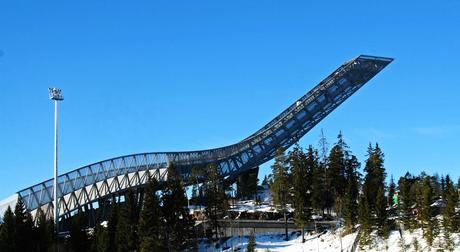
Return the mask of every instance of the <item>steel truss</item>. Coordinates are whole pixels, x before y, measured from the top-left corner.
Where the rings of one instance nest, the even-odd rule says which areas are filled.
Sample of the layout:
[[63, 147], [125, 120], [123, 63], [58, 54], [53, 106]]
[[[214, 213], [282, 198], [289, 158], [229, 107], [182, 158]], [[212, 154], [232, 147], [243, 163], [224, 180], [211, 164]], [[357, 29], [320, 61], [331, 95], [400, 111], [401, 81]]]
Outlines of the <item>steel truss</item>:
[[[361, 55], [341, 66], [317, 85], [262, 128], [247, 138], [235, 144], [219, 148], [199, 151], [177, 152], [163, 152], [145, 153], [122, 156], [88, 165], [64, 174], [58, 177], [59, 216], [68, 215], [77, 209], [123, 191], [129, 188], [143, 186], [147, 181], [149, 175], [155, 176], [160, 182], [165, 180], [167, 176], [166, 169], [169, 163], [173, 163], [187, 184], [193, 167], [206, 167], [210, 164], [217, 165], [223, 176], [228, 180], [233, 180], [240, 174], [260, 165], [273, 158], [277, 149], [281, 147], [286, 149], [290, 147], [330, 113], [390, 63], [394, 59]], [[50, 217], [53, 212], [53, 180], [51, 179], [17, 192], [22, 201], [33, 215], [39, 207]]]

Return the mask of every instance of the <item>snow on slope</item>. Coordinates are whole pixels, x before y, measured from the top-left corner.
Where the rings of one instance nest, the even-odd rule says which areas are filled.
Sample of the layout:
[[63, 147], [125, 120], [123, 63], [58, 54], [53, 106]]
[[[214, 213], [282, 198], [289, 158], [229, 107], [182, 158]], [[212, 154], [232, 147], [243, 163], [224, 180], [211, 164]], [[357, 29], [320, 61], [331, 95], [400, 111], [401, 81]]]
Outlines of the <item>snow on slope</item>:
[[[448, 251], [444, 249], [444, 240], [441, 235], [435, 238], [433, 245], [430, 249], [427, 247], [427, 243], [423, 237], [422, 229], [415, 229], [414, 231], [410, 232], [406, 230], [401, 234], [403, 234], [402, 239], [398, 231], [392, 231], [388, 239], [386, 240], [378, 239], [374, 239], [373, 246], [368, 246], [361, 248], [358, 247], [357, 252], [365, 252], [396, 251], [405, 251], [409, 252], [422, 251], [438, 251], [438, 249], [441, 251]], [[452, 251], [460, 252], [460, 234], [457, 233], [452, 235], [453, 246], [454, 250]], [[417, 240], [418, 245], [418, 249], [415, 248], [415, 240]]]
[[[284, 241], [284, 236], [280, 234], [276, 235], [256, 235], [256, 251], [263, 252], [267, 251], [276, 252], [294, 251], [315, 252], [319, 251], [324, 252], [340, 251], [340, 239], [335, 233], [327, 232], [319, 237], [316, 235], [305, 235], [306, 243], [301, 243], [301, 237], [296, 234], [291, 236], [289, 241]], [[201, 245], [199, 251], [204, 251], [208, 252], [215, 251], [223, 251], [228, 252], [233, 251], [232, 246], [235, 251], [245, 251], [248, 243], [248, 237], [233, 237], [223, 244], [224, 249], [217, 249], [207, 246]], [[355, 233], [342, 237], [342, 245], [343, 251], [348, 251], [351, 247], [356, 236], [356, 233]]]

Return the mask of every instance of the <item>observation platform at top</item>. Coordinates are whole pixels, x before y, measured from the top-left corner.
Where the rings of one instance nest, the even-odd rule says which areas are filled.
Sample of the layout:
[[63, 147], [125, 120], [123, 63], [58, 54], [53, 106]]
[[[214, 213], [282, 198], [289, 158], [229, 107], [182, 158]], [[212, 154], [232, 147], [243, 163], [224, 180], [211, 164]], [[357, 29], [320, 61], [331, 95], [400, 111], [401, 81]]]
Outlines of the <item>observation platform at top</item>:
[[[161, 182], [167, 178], [167, 167], [172, 162], [182, 176], [186, 184], [191, 185], [192, 168], [205, 168], [212, 164], [217, 166], [222, 175], [227, 180], [234, 181], [236, 177], [264, 163], [273, 158], [278, 148], [289, 148], [330, 113], [394, 60], [390, 58], [361, 55], [342, 65], [267, 124], [253, 134], [239, 142], [228, 146], [208, 150], [175, 152], [154, 152], [135, 154], [112, 158], [85, 166], [63, 174], [58, 177], [58, 211], [61, 218], [84, 206], [92, 206], [99, 200], [110, 197], [115, 194], [119, 194], [130, 188], [143, 187], [147, 181], [149, 176], [154, 176]], [[25, 204], [27, 209], [34, 215], [38, 208], [42, 209], [46, 215], [52, 216], [53, 210], [53, 178], [19, 191], [15, 196], [1, 202], [3, 206], [10, 205], [20, 197]], [[203, 174], [198, 179], [202, 181], [207, 174]], [[7, 208], [0, 205], [0, 211]]]

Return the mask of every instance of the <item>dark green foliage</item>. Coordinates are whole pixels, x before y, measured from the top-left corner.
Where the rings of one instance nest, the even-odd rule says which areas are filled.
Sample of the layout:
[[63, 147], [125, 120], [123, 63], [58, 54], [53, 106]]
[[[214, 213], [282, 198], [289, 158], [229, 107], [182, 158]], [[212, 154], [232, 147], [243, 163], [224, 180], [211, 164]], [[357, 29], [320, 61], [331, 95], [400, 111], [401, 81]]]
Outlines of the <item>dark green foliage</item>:
[[386, 209], [387, 205], [387, 200], [385, 196], [385, 191], [383, 185], [382, 187], [378, 187], [377, 195], [375, 201], [375, 211], [376, 219], [375, 223], [378, 228], [378, 235], [386, 239], [387, 237], [388, 239], [389, 231], [389, 227], [387, 211]]
[[384, 155], [377, 143], [374, 149], [370, 143], [368, 150], [368, 159], [366, 160], [366, 164], [364, 170], [367, 173], [364, 179], [363, 192], [367, 197], [369, 205], [370, 205], [371, 209], [375, 209], [375, 201], [377, 198], [377, 194], [380, 187], [384, 187], [384, 183], [386, 175], [384, 166], [383, 165], [384, 159]]
[[444, 238], [445, 243], [445, 247], [451, 252], [454, 248], [454, 243], [451, 237], [452, 233], [458, 232], [458, 213], [454, 210], [458, 204], [458, 196], [457, 191], [454, 185], [451, 180], [448, 174], [445, 179], [445, 186], [443, 191], [444, 193], [445, 201], [446, 205], [442, 212], [443, 216]]
[[385, 179], [386, 175], [384, 165], [384, 155], [377, 143], [374, 149], [370, 143], [368, 150], [368, 158], [364, 170], [366, 173], [363, 186], [363, 197], [365, 197], [369, 206], [370, 215], [375, 217], [371, 223], [377, 226], [378, 234], [382, 237], [386, 237], [389, 231], [386, 208], [387, 204], [387, 200], [385, 196]]
[[48, 251], [51, 247], [53, 242], [54, 226], [54, 224], [53, 219], [47, 219], [41, 208], [38, 208], [36, 215], [36, 217], [37, 225], [35, 230], [36, 234], [35, 238], [36, 238], [37, 243], [36, 247], [37, 251], [44, 252]]
[[358, 171], [360, 164], [356, 156], [352, 155], [351, 157], [346, 160], [346, 188], [344, 198], [344, 204], [343, 215], [345, 223], [345, 227], [349, 230], [352, 230], [355, 225], [357, 224], [359, 188], [359, 183], [360, 175]]
[[262, 181], [261, 185], [267, 185], [268, 186], [270, 182], [268, 177], [269, 176], [265, 175]]
[[304, 227], [311, 218], [311, 197], [310, 193], [312, 176], [312, 172], [318, 165], [317, 158], [313, 149], [310, 145], [306, 155], [301, 148], [297, 144], [289, 154], [289, 163], [292, 179], [292, 191], [294, 198], [294, 220], [296, 224], [302, 231], [302, 242], [305, 242], [304, 235]]
[[258, 181], [257, 176], [257, 172], [254, 172], [254, 170], [249, 170], [249, 171], [239, 176], [238, 175], [237, 186], [237, 197], [241, 199], [254, 199], [255, 196], [257, 192], [257, 185]]
[[406, 229], [412, 230], [414, 228], [415, 224], [414, 218], [412, 212], [412, 206], [416, 203], [415, 190], [415, 184], [416, 180], [410, 173], [406, 173], [405, 176], [400, 178], [398, 183], [399, 191], [399, 201], [400, 201], [399, 205], [401, 218]]
[[3, 217], [3, 222], [0, 227], [0, 251], [16, 251], [16, 247], [15, 232], [16, 234], [15, 225], [15, 217], [9, 206], [8, 207]]
[[162, 222], [162, 213], [160, 203], [160, 199], [156, 192], [159, 189], [157, 180], [151, 177], [145, 190], [145, 195], [143, 207], [140, 216], [138, 229], [140, 246], [139, 244], [139, 250], [147, 252], [150, 251], [157, 251], [161, 250], [161, 243], [162, 237], [160, 236], [161, 232]]
[[359, 242], [361, 246], [370, 244], [369, 243], [369, 236], [371, 232], [372, 225], [371, 222], [371, 218], [370, 207], [368, 203], [367, 198], [364, 194], [360, 198], [358, 208], [358, 215], [360, 226], [361, 233], [360, 240]]
[[107, 229], [107, 237], [108, 235], [107, 244], [107, 251], [117, 251], [118, 249], [117, 238], [116, 233], [117, 235], [117, 230], [119, 215], [119, 208], [117, 203], [116, 202], [115, 198], [113, 198], [112, 201], [112, 207], [108, 218]]
[[[327, 198], [326, 194], [327, 190], [325, 188], [325, 167], [319, 160], [317, 164], [314, 168], [312, 172], [311, 191], [311, 201], [312, 207], [319, 215], [326, 207]], [[315, 155], [318, 156], [317, 152]]]
[[248, 243], [247, 247], [246, 252], [254, 252], [256, 247], [256, 244], [254, 232], [251, 232], [250, 236], [248, 238]]
[[125, 201], [121, 207], [119, 213], [119, 217], [116, 230], [116, 235], [117, 251], [121, 252], [130, 251], [136, 250], [138, 245], [137, 232], [137, 224], [138, 220], [137, 209], [136, 198], [133, 191], [128, 191], [125, 195]]
[[421, 200], [420, 203], [420, 218], [423, 230], [423, 236], [427, 242], [429, 246], [432, 246], [435, 235], [434, 234], [435, 225], [433, 215], [433, 210], [431, 206], [433, 198], [433, 190], [431, 182], [429, 178], [425, 177], [420, 183]]
[[393, 174], [391, 177], [389, 186], [388, 191], [388, 204], [391, 208], [392, 207], [394, 202], [393, 201], [394, 196], [396, 191], [396, 186], [393, 178]]
[[84, 252], [89, 250], [89, 238], [86, 230], [87, 224], [86, 213], [84, 213], [80, 212], [72, 217], [70, 229], [70, 245], [72, 249], [72, 251], [79, 252]]
[[334, 204], [334, 198], [332, 193], [331, 182], [332, 182], [328, 177], [328, 143], [325, 137], [322, 129], [321, 131], [320, 139], [318, 143], [319, 153], [319, 164], [318, 168], [314, 173], [315, 180], [313, 181], [312, 188], [312, 202], [313, 208], [319, 212], [321, 211], [324, 215], [324, 210], [327, 210], [327, 213], [330, 214]]
[[97, 224], [94, 229], [94, 236], [92, 246], [92, 251], [103, 252], [109, 252], [109, 246], [108, 241], [109, 243], [109, 238], [107, 228], [100, 224]]
[[15, 245], [17, 251], [28, 251], [32, 250], [33, 242], [30, 242], [31, 238], [33, 240], [33, 234], [34, 236], [33, 229], [34, 225], [32, 220], [32, 216], [27, 212], [24, 204], [20, 198], [19, 198], [14, 211], [15, 219], [14, 217], [15, 223]]
[[345, 167], [348, 154], [348, 145], [344, 142], [342, 133], [340, 132], [338, 136], [338, 141], [333, 147], [330, 152], [328, 159], [327, 180], [327, 187], [330, 188], [334, 202], [334, 207], [338, 216], [342, 215], [344, 195], [345, 194], [346, 184]]
[[169, 250], [177, 251], [196, 246], [194, 241], [193, 224], [187, 206], [187, 199], [181, 177], [172, 163], [168, 168], [168, 174], [166, 184], [163, 190], [162, 195], [163, 206], [162, 211], [162, 216], [164, 216], [164, 221], [163, 225], [165, 229], [163, 233], [165, 237], [164, 241]]
[[190, 178], [193, 185], [192, 186], [192, 196], [190, 200], [190, 204], [195, 205], [200, 205], [200, 208], [204, 203], [202, 189], [200, 185], [203, 179], [205, 174], [205, 170], [201, 168], [197, 167], [193, 167], [191, 173], [191, 178]]
[[223, 179], [218, 170], [216, 165], [208, 165], [207, 173], [208, 173], [206, 181], [204, 185], [205, 199], [206, 208], [205, 209], [206, 215], [210, 221], [211, 225], [212, 233], [212, 237], [219, 238], [219, 226], [217, 221], [225, 216], [228, 208], [227, 200], [227, 196], [225, 192], [224, 186]]
[[274, 164], [272, 166], [272, 180], [270, 186], [270, 190], [272, 194], [273, 202], [277, 209], [282, 212], [284, 216], [285, 226], [285, 240], [289, 239], [288, 238], [287, 229], [287, 208], [289, 188], [289, 176], [287, 163], [287, 159], [284, 153], [284, 150], [280, 148], [276, 152]]

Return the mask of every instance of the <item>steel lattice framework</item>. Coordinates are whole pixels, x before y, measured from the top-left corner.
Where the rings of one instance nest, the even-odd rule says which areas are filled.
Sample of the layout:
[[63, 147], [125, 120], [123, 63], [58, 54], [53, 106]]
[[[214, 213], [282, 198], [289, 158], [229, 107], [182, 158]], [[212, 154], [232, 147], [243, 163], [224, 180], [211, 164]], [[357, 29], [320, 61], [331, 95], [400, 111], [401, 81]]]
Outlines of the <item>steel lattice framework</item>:
[[[158, 152], [129, 155], [114, 158], [91, 164], [58, 176], [59, 217], [64, 216], [81, 207], [118, 193], [130, 188], [142, 186], [147, 182], [149, 176], [154, 176], [160, 181], [165, 181], [167, 174], [167, 165], [172, 162], [183, 177], [184, 181], [188, 182], [193, 167], [205, 167], [210, 164], [216, 165], [226, 179], [231, 179], [273, 158], [277, 149], [281, 147], [287, 149], [296, 142], [330, 113], [390, 63], [394, 59], [361, 55], [341, 66], [317, 85], [262, 128], [247, 138], [235, 144], [219, 148], [199, 151], [177, 152]], [[28, 210], [33, 213], [40, 207], [50, 217], [53, 210], [53, 180], [51, 179], [17, 192], [18, 197], [22, 199]]]

